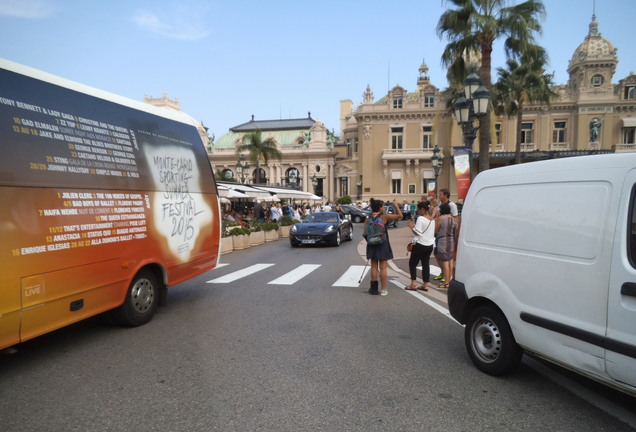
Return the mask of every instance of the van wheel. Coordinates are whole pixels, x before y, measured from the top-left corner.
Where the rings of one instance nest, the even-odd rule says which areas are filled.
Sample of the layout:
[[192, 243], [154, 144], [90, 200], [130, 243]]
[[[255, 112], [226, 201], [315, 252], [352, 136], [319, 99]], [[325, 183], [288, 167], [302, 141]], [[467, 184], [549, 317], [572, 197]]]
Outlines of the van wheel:
[[151, 320], [158, 306], [159, 294], [159, 286], [155, 274], [148, 270], [141, 270], [133, 279], [128, 290], [123, 304], [112, 311], [113, 318], [117, 324], [125, 326], [135, 327], [145, 324]]
[[507, 320], [498, 310], [488, 306], [483, 306], [474, 310], [467, 319], [465, 330], [465, 345], [471, 359], [479, 370], [490, 375], [497, 376], [503, 375], [517, 368], [520, 362], [523, 350], [517, 345]]

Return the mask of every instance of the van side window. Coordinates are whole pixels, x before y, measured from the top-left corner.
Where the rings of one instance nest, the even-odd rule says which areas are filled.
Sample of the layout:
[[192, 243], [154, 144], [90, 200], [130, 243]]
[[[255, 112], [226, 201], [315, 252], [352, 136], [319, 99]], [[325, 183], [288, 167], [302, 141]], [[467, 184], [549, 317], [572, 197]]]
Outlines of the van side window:
[[628, 231], [629, 235], [628, 240], [628, 253], [630, 262], [632, 267], [636, 268], [636, 185], [634, 185], [631, 195], [631, 199], [629, 219], [629, 224]]

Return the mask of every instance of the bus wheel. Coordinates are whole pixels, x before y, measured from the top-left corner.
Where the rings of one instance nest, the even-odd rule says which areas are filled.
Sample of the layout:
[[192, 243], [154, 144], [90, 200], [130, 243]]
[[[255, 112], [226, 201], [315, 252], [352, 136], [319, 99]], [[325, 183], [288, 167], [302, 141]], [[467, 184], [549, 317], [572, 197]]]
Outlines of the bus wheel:
[[120, 325], [133, 327], [145, 324], [151, 320], [157, 308], [159, 299], [159, 286], [155, 274], [148, 270], [141, 270], [133, 279], [128, 290], [123, 304], [112, 311], [113, 319]]

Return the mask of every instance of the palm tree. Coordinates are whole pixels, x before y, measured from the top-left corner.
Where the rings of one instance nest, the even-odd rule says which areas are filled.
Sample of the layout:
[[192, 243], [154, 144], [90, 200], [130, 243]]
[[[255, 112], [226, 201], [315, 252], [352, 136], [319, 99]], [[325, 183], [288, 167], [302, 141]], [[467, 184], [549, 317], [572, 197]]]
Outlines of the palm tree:
[[497, 68], [499, 79], [494, 85], [493, 100], [496, 115], [505, 114], [510, 117], [517, 115], [517, 123], [515, 157], [515, 164], [521, 163], [521, 130], [524, 107], [526, 103], [544, 103], [549, 106], [551, 102], [557, 95], [553, 88], [553, 74], [546, 74], [544, 69], [547, 61], [547, 56], [543, 48], [537, 46], [529, 50], [527, 55], [522, 58], [520, 63], [513, 59], [507, 60], [507, 68]]
[[260, 129], [257, 129], [243, 136], [242, 143], [236, 147], [237, 154], [247, 150], [249, 154], [249, 160], [255, 164], [256, 168], [256, 183], [261, 184], [261, 176], [260, 163], [261, 157], [267, 164], [270, 158], [275, 158], [279, 160], [282, 158], [282, 154], [278, 149], [276, 143], [273, 138], [262, 139], [262, 134]]
[[[519, 58], [529, 46], [534, 44], [534, 34], [541, 31], [539, 19], [545, 15], [545, 9], [541, 0], [527, 0], [517, 5], [509, 6], [508, 0], [444, 0], [453, 4], [457, 9], [450, 9], [443, 13], [438, 23], [437, 30], [440, 37], [446, 37], [448, 42], [442, 55], [442, 62], [456, 75], [464, 71], [464, 54], [477, 52], [481, 55], [480, 77], [486, 87], [491, 88], [491, 57], [494, 41], [505, 36], [504, 48], [508, 58]], [[482, 127], [479, 136], [479, 171], [489, 169], [490, 127]], [[490, 125], [490, 112], [481, 119], [486, 125]]]

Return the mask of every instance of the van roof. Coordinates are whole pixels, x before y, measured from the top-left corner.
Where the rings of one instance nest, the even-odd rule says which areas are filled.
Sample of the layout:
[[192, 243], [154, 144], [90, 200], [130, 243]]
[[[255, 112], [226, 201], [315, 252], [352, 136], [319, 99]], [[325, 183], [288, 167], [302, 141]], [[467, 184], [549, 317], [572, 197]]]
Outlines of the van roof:
[[554, 159], [514, 165], [492, 169], [479, 173], [475, 180], [488, 181], [495, 179], [502, 183], [502, 178], [510, 177], [510, 183], [516, 183], [523, 181], [529, 177], [539, 181], [542, 175], [553, 173], [559, 173], [579, 171], [583, 174], [602, 169], [615, 169], [619, 171], [623, 171], [636, 167], [636, 153], [615, 153], [613, 154], [606, 154], [579, 156], [575, 157]]

